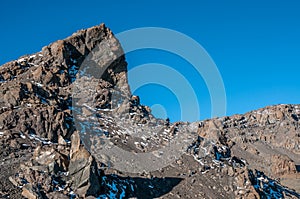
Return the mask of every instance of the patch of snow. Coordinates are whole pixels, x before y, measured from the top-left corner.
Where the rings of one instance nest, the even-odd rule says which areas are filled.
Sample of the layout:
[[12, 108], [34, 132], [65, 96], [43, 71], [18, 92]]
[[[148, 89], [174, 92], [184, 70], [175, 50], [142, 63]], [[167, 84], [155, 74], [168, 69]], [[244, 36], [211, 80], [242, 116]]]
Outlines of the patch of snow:
[[260, 194], [260, 195], [265, 196], [262, 198], [273, 198], [277, 199], [285, 197], [284, 196], [284, 194], [293, 195], [291, 196], [296, 196], [296, 198], [300, 198], [300, 195], [297, 193], [282, 186], [275, 181], [269, 178], [262, 173], [263, 172], [256, 171], [256, 175], [252, 172], [249, 174], [254, 178], [251, 180], [253, 185], [256, 190], [259, 190]]
[[193, 156], [195, 160], [201, 164], [203, 167], [204, 165], [204, 164], [201, 159], [202, 158], [199, 159], [195, 156]]
[[153, 189], [155, 187], [152, 185], [148, 185], [149, 188]]
[[263, 110], [262, 114], [266, 114], [266, 115], [270, 114], [270, 111], [268, 109], [264, 109], [266, 110]]
[[206, 171], [200, 173], [204, 174], [206, 173], [210, 170], [205, 170]]
[[65, 176], [68, 176], [69, 174], [69, 172], [62, 172], [61, 174]]
[[72, 191], [69, 192], [70, 198], [76, 198], [78, 196]]
[[22, 133], [20, 133], [20, 137], [23, 139], [26, 139], [26, 136]]
[[141, 142], [140, 144], [145, 147], [148, 146], [148, 143]]
[[38, 136], [34, 134], [29, 134], [29, 137], [32, 141], [33, 139], [42, 143], [45, 145], [51, 145], [52, 143], [53, 142], [46, 140], [48, 139], [42, 138], [41, 138]]
[[91, 107], [85, 103], [82, 105], [84, 106], [90, 110], [94, 111], [95, 109]]
[[239, 159], [246, 165], [247, 164], [246, 160], [242, 159]]
[[207, 148], [203, 147], [200, 148], [203, 149], [205, 154], [205, 155], [209, 155], [209, 150], [208, 152]]
[[264, 177], [260, 176], [260, 177], [256, 179], [260, 181], [261, 181], [265, 179]]
[[28, 63], [29, 65], [34, 66], [39, 66], [33, 63]]
[[148, 139], [144, 136], [141, 136], [141, 138], [144, 142], [145, 141]]
[[18, 63], [26, 61], [26, 59], [24, 58], [19, 59], [17, 61]]
[[212, 161], [217, 165], [221, 163], [221, 161], [213, 159]]
[[42, 87], [44, 86], [40, 83], [36, 83], [36, 84], [38, 87]]

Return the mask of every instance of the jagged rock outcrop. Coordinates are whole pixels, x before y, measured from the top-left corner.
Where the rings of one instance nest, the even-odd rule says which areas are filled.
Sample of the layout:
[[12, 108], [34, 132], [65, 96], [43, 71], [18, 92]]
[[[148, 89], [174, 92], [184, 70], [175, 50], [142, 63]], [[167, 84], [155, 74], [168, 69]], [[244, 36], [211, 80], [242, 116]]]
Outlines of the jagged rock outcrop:
[[[153, 117], [150, 108], [141, 104], [138, 96], [131, 96], [127, 80], [127, 65], [121, 46], [110, 30], [102, 24], [85, 30], [81, 30], [66, 39], [57, 41], [43, 48], [41, 52], [21, 57], [0, 67], [0, 159], [4, 161], [0, 162], [0, 197], [21, 198], [98, 198], [250, 198], [299, 198], [300, 133], [300, 105], [279, 105], [264, 108], [244, 114], [212, 119], [193, 123], [179, 122], [173, 124]], [[169, 162], [161, 158], [159, 163], [169, 163], [158, 169], [133, 174], [125, 170], [132, 164], [124, 154], [105, 155], [100, 149], [107, 146], [104, 141], [110, 140], [109, 144], [136, 155], [144, 153], [152, 154], [156, 157], [166, 157], [160, 149], [166, 149], [175, 139], [184, 145], [177, 158]], [[151, 158], [145, 160], [140, 164], [155, 166]], [[124, 164], [124, 170], [115, 169], [117, 163]]]
[[21, 131], [26, 134], [34, 134], [56, 142], [60, 135], [66, 139], [70, 139], [70, 136], [74, 130], [72, 123], [70, 107], [72, 107], [72, 84], [75, 80], [78, 70], [83, 62], [95, 48], [97, 48], [102, 41], [110, 47], [104, 49], [106, 53], [111, 53], [111, 55], [101, 59], [103, 65], [108, 64], [106, 69], [101, 76], [101, 81], [98, 86], [99, 95], [98, 97], [99, 101], [98, 105], [102, 108], [105, 106], [109, 107], [111, 100], [108, 96], [112, 89], [107, 88], [117, 89], [118, 85], [122, 90], [125, 95], [130, 96], [126, 73], [127, 70], [124, 55], [122, 55], [122, 48], [109, 29], [102, 25], [79, 31], [66, 39], [55, 42], [43, 48], [41, 52], [29, 56], [25, 56], [15, 61], [10, 62], [0, 67], [1, 84], [0, 101], [0, 130], [8, 130], [12, 132], [16, 132]]
[[272, 106], [247, 113], [243, 115], [235, 115], [231, 117], [225, 117], [201, 122], [199, 126], [198, 134], [208, 139], [214, 140], [220, 143], [225, 141], [225, 145], [230, 146], [231, 154], [246, 161], [250, 168], [258, 170], [273, 178], [280, 179], [286, 179], [286, 175], [289, 179], [284, 181], [283, 184], [290, 180], [294, 182], [292, 186], [288, 183], [293, 188], [299, 190], [300, 182], [297, 167], [300, 163], [300, 159], [299, 157], [300, 151], [299, 123], [298, 121], [300, 110], [298, 105], [279, 105], [277, 106]]
[[[122, 95], [129, 97], [130, 93], [127, 81], [127, 67], [122, 49], [110, 30], [103, 24], [85, 30], [81, 30], [66, 39], [57, 41], [43, 48], [41, 52], [19, 58], [0, 67], [1, 90], [0, 95], [0, 128], [3, 147], [9, 152], [25, 149], [30, 150], [35, 149], [32, 158], [23, 164], [16, 177], [15, 183], [23, 187], [23, 196], [32, 198], [46, 197], [58, 189], [64, 190], [65, 195], [69, 195], [68, 189], [75, 191], [79, 196], [98, 195], [100, 188], [100, 184], [97, 165], [95, 160], [81, 144], [77, 151], [71, 151], [67, 144], [75, 130], [72, 108], [72, 91], [75, 79], [79, 76], [78, 71], [84, 61], [95, 61], [89, 58], [92, 51], [104, 44], [110, 46], [99, 50], [110, 56], [102, 56], [101, 63], [92, 63], [96, 67], [107, 66], [99, 78], [95, 73], [93, 78], [97, 81], [97, 86], [92, 91], [100, 93], [93, 100], [99, 108], [111, 108], [111, 93], [115, 90], [122, 91]], [[63, 174], [68, 174], [68, 181]], [[76, 145], [72, 141], [72, 146]]]

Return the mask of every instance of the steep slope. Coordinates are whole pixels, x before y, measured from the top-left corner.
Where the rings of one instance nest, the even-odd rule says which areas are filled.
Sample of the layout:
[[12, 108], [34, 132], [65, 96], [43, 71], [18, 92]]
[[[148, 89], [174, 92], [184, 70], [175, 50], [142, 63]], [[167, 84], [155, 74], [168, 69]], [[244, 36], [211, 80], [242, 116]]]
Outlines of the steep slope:
[[300, 105], [281, 105], [268, 107], [241, 115], [219, 118], [191, 123], [178, 122], [173, 124], [153, 117], [149, 107], [141, 105], [138, 96], [131, 96], [127, 80], [127, 65], [121, 46], [108, 28], [103, 24], [85, 30], [81, 30], [66, 39], [57, 41], [43, 48], [41, 52], [23, 57], [0, 67], [0, 128], [1, 158], [0, 197], [5, 198], [92, 198], [239, 198], [299, 198], [300, 132]]

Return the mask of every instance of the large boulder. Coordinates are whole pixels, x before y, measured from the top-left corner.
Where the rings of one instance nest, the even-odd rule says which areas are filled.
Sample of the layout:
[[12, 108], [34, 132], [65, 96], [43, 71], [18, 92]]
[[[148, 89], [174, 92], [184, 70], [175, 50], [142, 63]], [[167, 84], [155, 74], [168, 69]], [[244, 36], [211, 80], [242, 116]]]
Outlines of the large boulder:
[[93, 156], [85, 149], [83, 145], [80, 144], [80, 136], [77, 131], [72, 135], [71, 140], [72, 143], [70, 156], [69, 173], [72, 182], [71, 187], [79, 196], [84, 197], [91, 195], [95, 195], [100, 192], [100, 185], [98, 169], [97, 164]]

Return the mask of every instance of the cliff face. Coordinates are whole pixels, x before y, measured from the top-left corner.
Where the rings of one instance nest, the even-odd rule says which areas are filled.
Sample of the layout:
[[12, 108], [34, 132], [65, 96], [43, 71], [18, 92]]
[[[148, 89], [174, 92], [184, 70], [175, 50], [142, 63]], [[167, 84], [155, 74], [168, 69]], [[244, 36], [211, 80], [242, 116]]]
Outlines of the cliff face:
[[[120, 44], [108, 28], [102, 24], [85, 30], [81, 30], [66, 39], [57, 41], [43, 48], [41, 52], [19, 58], [0, 67], [0, 157], [2, 161], [0, 165], [0, 197], [18, 198], [22, 196], [28, 198], [74, 198], [92, 196], [100, 198], [127, 198], [131, 197], [142, 198], [229, 198], [299, 198], [300, 178], [299, 174], [300, 156], [300, 105], [281, 105], [268, 107], [241, 115], [219, 118], [191, 123], [180, 122], [173, 124], [154, 118], [149, 108], [140, 104], [139, 98], [131, 95], [127, 80], [127, 64]], [[171, 147], [174, 140], [179, 143]]]
[[[24, 56], [17, 60], [8, 63], [0, 67], [1, 92], [0, 95], [0, 127], [2, 131], [8, 131], [11, 133], [17, 133], [21, 131], [25, 134], [35, 134], [51, 141], [57, 142], [59, 136], [69, 140], [74, 130], [71, 117], [72, 97], [73, 84], [79, 69], [83, 62], [90, 55], [92, 50], [100, 44], [105, 43], [111, 46], [104, 49], [111, 55], [101, 59], [102, 65], [109, 64], [106, 68], [101, 77], [101, 81], [98, 85], [100, 96], [95, 100], [98, 106], [103, 107], [109, 107], [111, 102], [108, 96], [113, 88], [119, 83], [126, 87], [122, 89], [127, 96], [131, 95], [128, 88], [126, 74], [127, 64], [123, 55], [120, 45], [109, 29], [102, 25], [79, 31], [66, 39], [57, 41], [43, 48], [41, 52], [28, 56]], [[114, 71], [114, 73], [109, 73], [109, 71]], [[91, 63], [95, 65], [98, 63]]]

